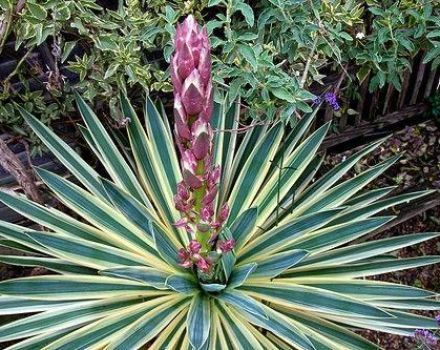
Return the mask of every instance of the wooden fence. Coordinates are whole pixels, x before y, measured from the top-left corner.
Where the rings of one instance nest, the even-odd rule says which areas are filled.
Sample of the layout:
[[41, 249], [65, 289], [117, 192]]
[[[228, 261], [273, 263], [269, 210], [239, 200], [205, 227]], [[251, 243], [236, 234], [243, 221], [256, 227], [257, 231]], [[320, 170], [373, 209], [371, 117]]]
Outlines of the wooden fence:
[[[338, 131], [342, 132], [348, 128], [373, 123], [379, 120], [383, 121], [385, 117], [393, 118], [397, 116], [396, 112], [404, 111], [409, 107], [426, 105], [426, 99], [433, 95], [439, 90], [440, 76], [440, 68], [433, 69], [431, 64], [424, 64], [423, 59], [424, 53], [422, 52], [410, 61], [412, 67], [404, 72], [401, 90], [399, 91], [391, 84], [387, 84], [384, 88], [378, 89], [372, 93], [368, 89], [371, 77], [367, 76], [359, 87], [359, 98], [349, 102], [349, 108], [358, 113], [354, 115], [350, 115], [344, 112], [339, 118], [335, 118], [332, 110], [329, 105], [320, 115], [324, 121], [329, 121], [333, 119]], [[337, 86], [342, 82], [335, 76], [328, 81], [333, 85]], [[417, 113], [421, 110], [415, 108], [413, 113]], [[407, 114], [407, 118], [411, 117]]]

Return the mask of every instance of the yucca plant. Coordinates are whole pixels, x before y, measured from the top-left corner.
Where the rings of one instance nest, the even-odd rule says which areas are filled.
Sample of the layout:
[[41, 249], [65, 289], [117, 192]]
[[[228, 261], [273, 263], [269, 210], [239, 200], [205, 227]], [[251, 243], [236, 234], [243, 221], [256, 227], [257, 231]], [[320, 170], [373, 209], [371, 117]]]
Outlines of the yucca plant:
[[364, 279], [372, 275], [422, 266], [440, 262], [438, 255], [399, 259], [389, 252], [436, 237], [437, 233], [414, 234], [356, 244], [349, 243], [388, 223], [393, 217], [375, 215], [387, 208], [426, 195], [427, 191], [388, 197], [393, 188], [362, 190], [395, 162], [397, 158], [387, 160], [349, 179], [343, 177], [360, 159], [378, 147], [382, 141], [375, 142], [345, 160], [319, 179], [314, 179], [323, 157], [318, 151], [329, 127], [328, 123], [310, 134], [314, 113], [307, 115], [288, 133], [281, 123], [270, 125], [254, 124], [239, 138], [239, 104], [216, 103], [211, 109], [210, 60], [206, 33], [190, 17], [177, 30], [172, 70], [175, 93], [175, 128], [176, 150], [167, 116], [147, 97], [144, 126], [125, 95], [121, 96], [122, 111], [126, 119], [130, 151], [114, 140], [79, 95], [76, 101], [86, 127], [80, 126], [83, 136], [109, 175], [102, 177], [53, 132], [24, 110], [22, 114], [28, 124], [71, 173], [71, 179], [66, 179], [41, 168], [35, 171], [61, 202], [77, 215], [73, 217], [58, 210], [35, 203], [20, 194], [0, 192], [0, 201], [47, 229], [38, 231], [4, 222], [0, 223], [1, 245], [21, 251], [24, 255], [2, 255], [0, 261], [23, 266], [42, 266], [55, 274], [11, 279], [0, 283], [0, 315], [23, 314], [28, 315], [0, 327], [0, 341], [21, 340], [7, 349], [361, 349], [379, 348], [353, 332], [358, 328], [411, 336], [417, 328], [438, 329], [436, 320], [412, 314], [406, 310], [440, 308], [433, 292], [403, 285]]

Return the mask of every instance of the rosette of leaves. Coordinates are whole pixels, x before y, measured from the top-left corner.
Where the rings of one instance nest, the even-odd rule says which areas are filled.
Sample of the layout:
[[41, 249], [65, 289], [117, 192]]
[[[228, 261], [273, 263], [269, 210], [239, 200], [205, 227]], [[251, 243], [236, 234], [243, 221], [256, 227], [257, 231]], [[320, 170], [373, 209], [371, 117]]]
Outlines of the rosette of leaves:
[[9, 264], [44, 267], [55, 274], [10, 279], [0, 283], [0, 315], [23, 314], [27, 316], [0, 326], [0, 341], [21, 340], [8, 349], [135, 349], [146, 346], [150, 349], [378, 349], [375, 345], [354, 333], [353, 329], [369, 329], [404, 335], [411, 335], [416, 328], [437, 329], [437, 321], [405, 311], [407, 309], [440, 309], [433, 292], [403, 285], [363, 279], [371, 275], [438, 263], [440, 256], [428, 256], [398, 259], [389, 252], [436, 237], [437, 233], [420, 233], [356, 244], [349, 243], [389, 222], [392, 217], [376, 215], [384, 209], [426, 195], [427, 191], [385, 198], [393, 188], [362, 190], [398, 159], [388, 159], [352, 178], [343, 179], [344, 174], [363, 157], [380, 145], [378, 141], [349, 157], [320, 178], [314, 178], [323, 158], [317, 151], [329, 128], [329, 123], [310, 133], [314, 113], [306, 116], [288, 133], [282, 124], [255, 125], [240, 139], [236, 132], [239, 113], [237, 105], [216, 104], [212, 124], [219, 132], [215, 133], [214, 160], [223, 167], [218, 201], [230, 203], [230, 216], [220, 236], [236, 240], [234, 250], [224, 255], [221, 261], [222, 277], [210, 284], [199, 282], [194, 271], [180, 268], [176, 252], [189, 243], [186, 232], [171, 225], [180, 217], [171, 198], [181, 175], [168, 119], [150, 100], [146, 100], [144, 126], [126, 97], [121, 97], [122, 112], [129, 121], [127, 131], [131, 152], [121, 151], [86, 103], [77, 95], [77, 104], [86, 125], [80, 127], [85, 139], [104, 167], [109, 177], [102, 177], [53, 132], [23, 109], [23, 117], [47, 146], [71, 172], [72, 179], [66, 179], [43, 169], [37, 169], [38, 175], [55, 195], [75, 216], [32, 202], [22, 195], [0, 192], [0, 201], [48, 230], [34, 230], [4, 222], [0, 223], [1, 245], [21, 251], [26, 255], [1, 255], [0, 260]]

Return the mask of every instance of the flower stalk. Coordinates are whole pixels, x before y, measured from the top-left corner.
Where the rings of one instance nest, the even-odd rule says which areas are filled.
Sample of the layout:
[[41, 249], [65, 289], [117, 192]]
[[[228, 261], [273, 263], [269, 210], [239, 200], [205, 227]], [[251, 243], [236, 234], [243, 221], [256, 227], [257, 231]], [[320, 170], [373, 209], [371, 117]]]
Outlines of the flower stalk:
[[190, 244], [179, 252], [182, 267], [190, 268], [196, 266], [198, 270], [208, 274], [216, 259], [211, 252], [222, 252], [221, 246], [232, 250], [233, 243], [218, 242], [218, 234], [229, 213], [229, 209], [226, 203], [221, 207], [217, 216], [215, 204], [217, 193], [217, 188], [221, 172], [219, 167], [213, 164], [212, 150], [213, 146], [213, 132], [210, 122], [213, 111], [213, 93], [211, 73], [211, 66], [210, 45], [206, 28], [199, 27], [193, 16], [188, 16], [185, 21], [177, 26], [174, 42], [175, 50], [171, 63], [171, 76], [173, 84], [174, 98], [175, 138], [181, 157], [182, 181], [178, 185], [174, 200], [176, 209], [180, 211], [182, 217], [175, 225], [186, 230], [191, 238]]

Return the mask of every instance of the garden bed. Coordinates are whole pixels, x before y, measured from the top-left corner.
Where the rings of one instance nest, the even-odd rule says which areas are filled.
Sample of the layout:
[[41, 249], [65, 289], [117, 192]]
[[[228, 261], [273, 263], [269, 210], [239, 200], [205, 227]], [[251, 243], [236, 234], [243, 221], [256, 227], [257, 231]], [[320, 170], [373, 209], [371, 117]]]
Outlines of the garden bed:
[[[377, 152], [362, 161], [353, 171], [351, 176], [368, 166], [374, 165], [382, 159], [397, 153], [404, 153], [402, 160], [386, 172], [385, 176], [380, 177], [368, 186], [371, 188], [389, 186], [397, 186], [395, 193], [416, 189], [439, 188], [438, 175], [438, 160], [440, 144], [440, 131], [431, 121], [394, 133]], [[440, 293], [440, 265], [431, 265], [421, 268], [408, 270], [376, 276], [372, 279], [409, 285], [435, 291]], [[433, 232], [440, 231], [440, 207], [436, 206], [422, 213], [412, 212], [412, 218], [389, 229], [374, 235], [375, 239], [384, 238], [419, 232]], [[415, 346], [414, 339], [410, 337], [403, 337], [369, 331], [358, 332], [374, 343], [379, 345], [388, 350], [412, 350]], [[440, 255], [440, 238], [414, 246], [397, 251], [397, 256], [402, 258], [427, 255]], [[16, 277], [31, 276], [50, 273], [46, 270], [38, 267], [34, 268], [8, 265], [0, 265], [0, 281]], [[354, 152], [356, 148], [349, 151], [338, 153], [331, 152], [324, 163], [323, 169], [333, 166]], [[413, 205], [404, 205], [391, 212], [397, 215], [404, 213], [410, 209], [414, 210]], [[438, 194], [433, 194], [432, 206], [438, 203]], [[435, 312], [421, 312], [424, 316], [435, 317]], [[8, 248], [2, 248], [1, 254], [9, 254]], [[3, 317], [2, 322], [10, 321], [11, 317]]]

